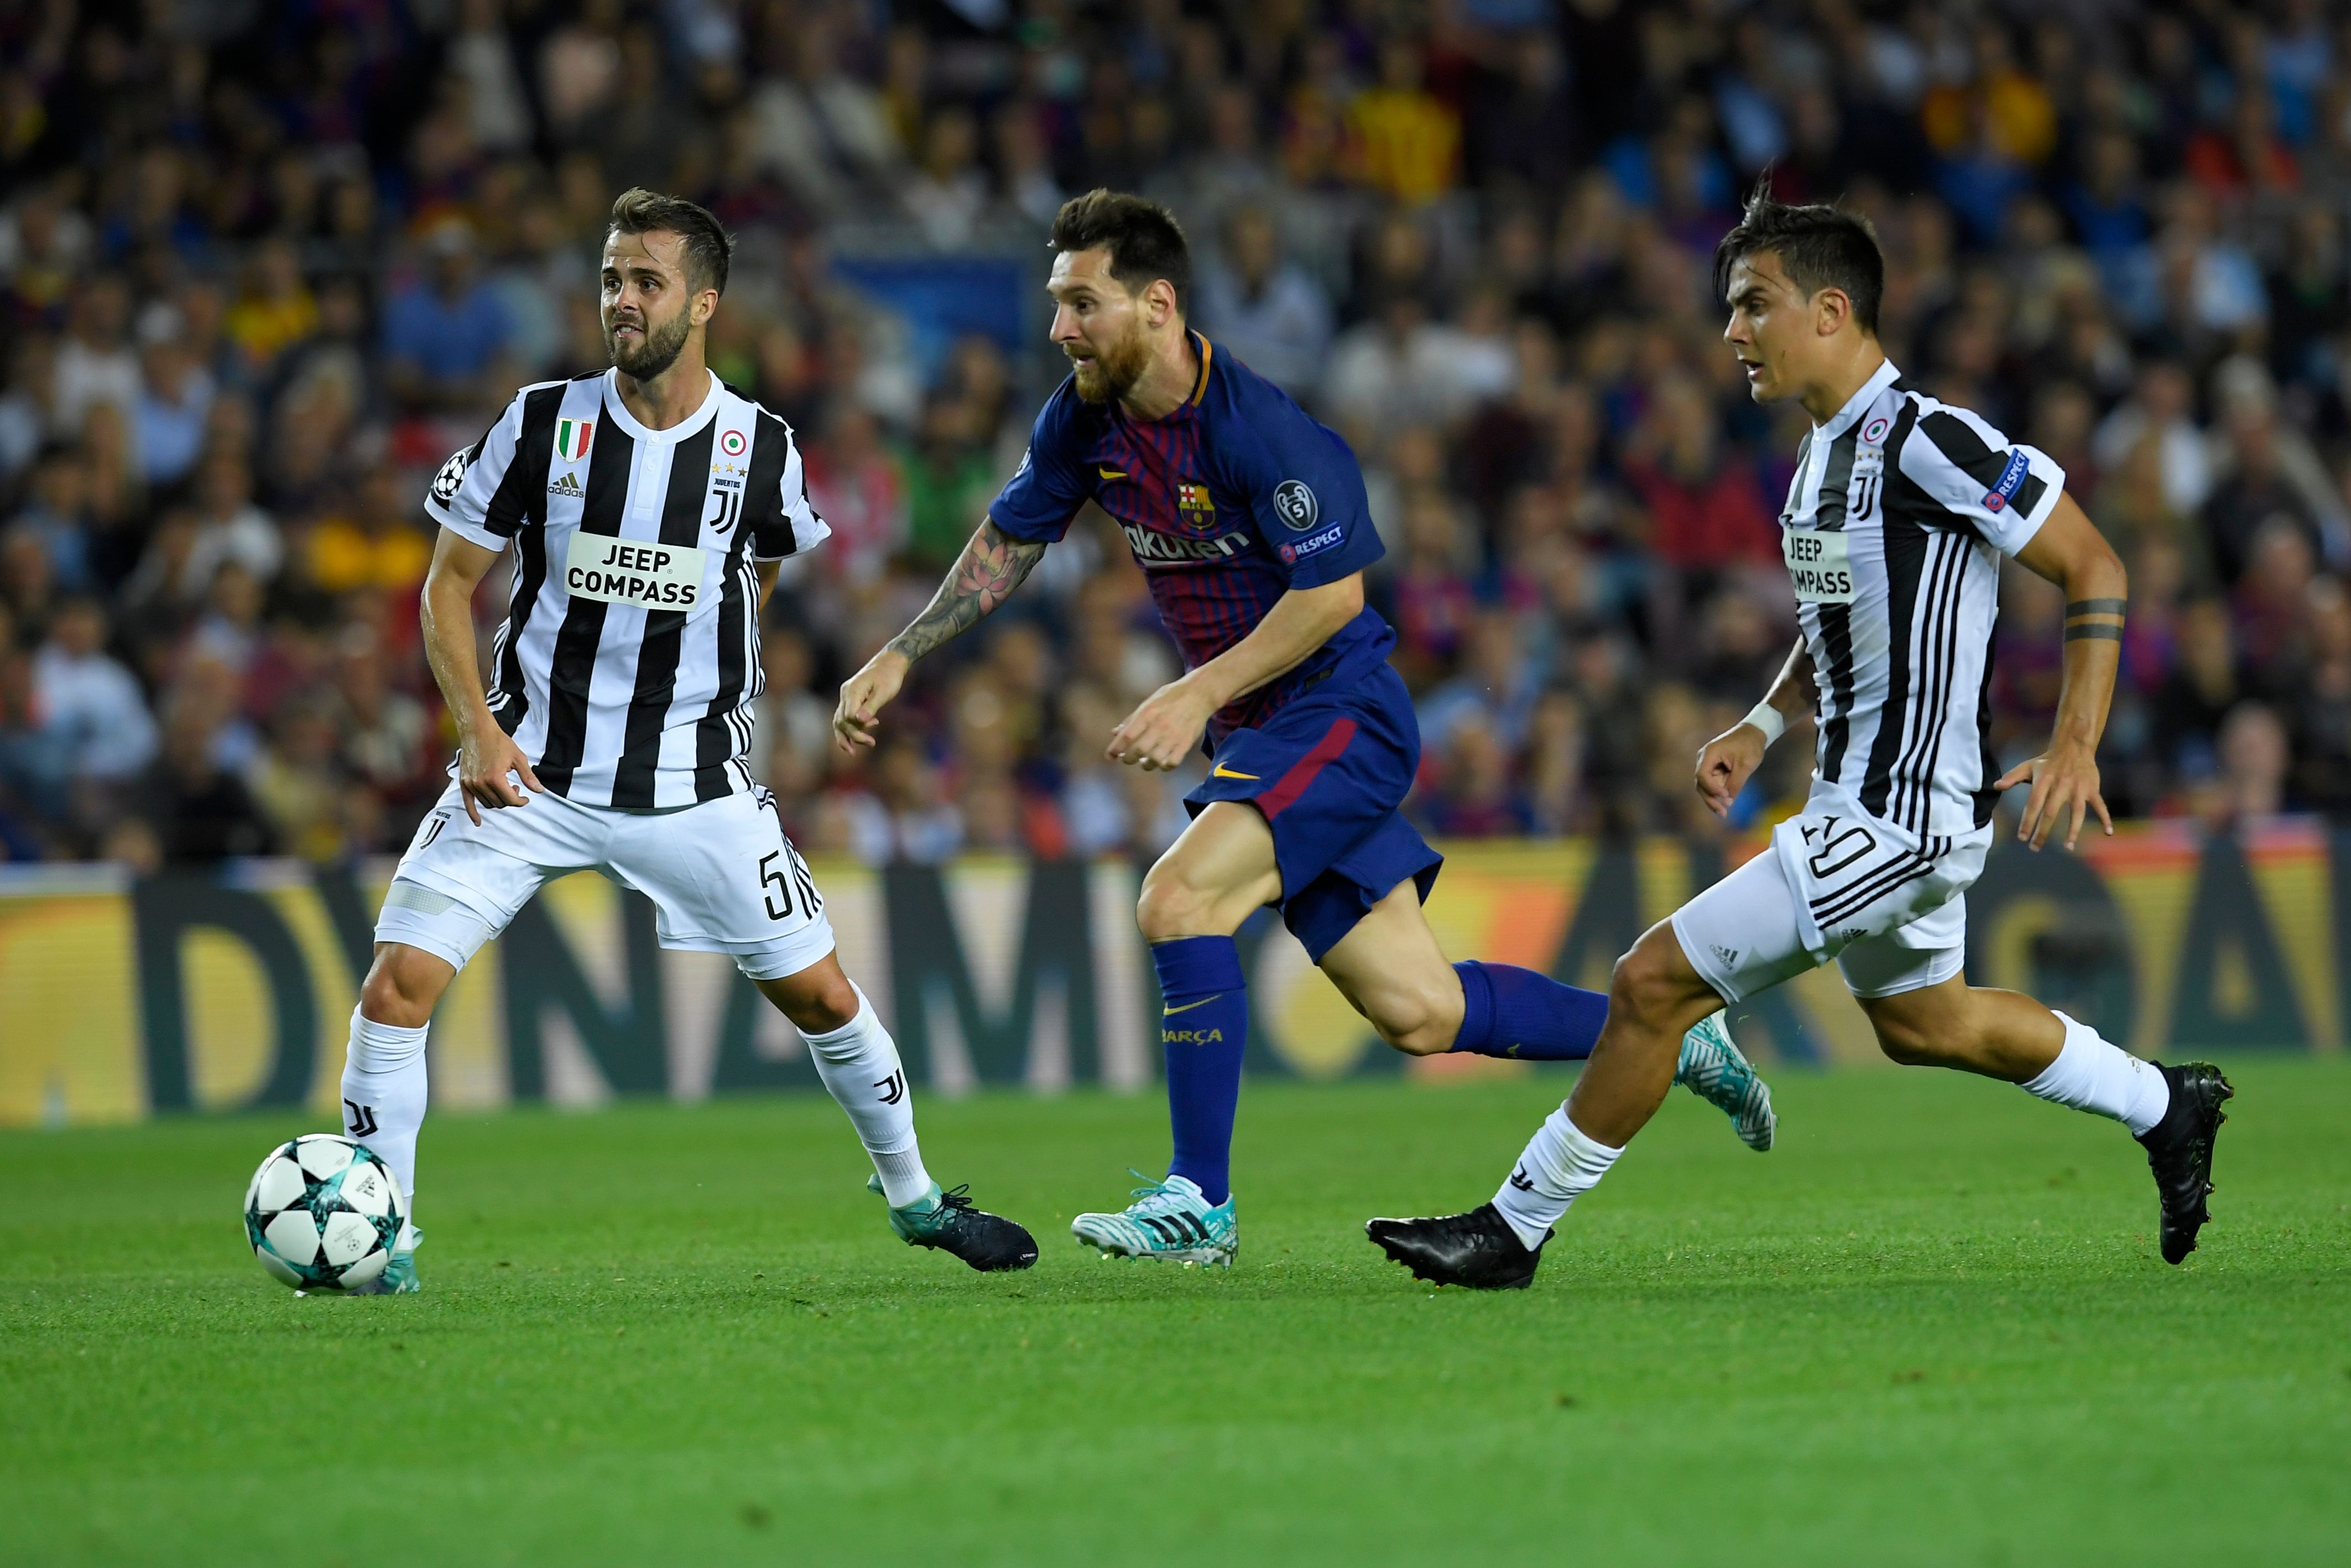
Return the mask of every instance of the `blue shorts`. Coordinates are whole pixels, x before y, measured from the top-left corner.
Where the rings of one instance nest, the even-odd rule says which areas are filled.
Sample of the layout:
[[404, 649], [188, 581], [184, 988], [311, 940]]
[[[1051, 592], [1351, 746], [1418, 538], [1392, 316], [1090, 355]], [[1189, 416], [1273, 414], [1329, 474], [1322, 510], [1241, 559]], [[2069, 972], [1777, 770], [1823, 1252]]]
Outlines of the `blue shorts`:
[[1415, 881], [1425, 901], [1443, 862], [1399, 810], [1417, 773], [1420, 748], [1416, 720], [1402, 678], [1385, 664], [1339, 691], [1313, 690], [1276, 712], [1261, 727], [1234, 729], [1215, 747], [1213, 772], [1185, 798], [1193, 816], [1216, 800], [1250, 801], [1258, 807], [1272, 831], [1282, 889], [1280, 904], [1285, 923], [1316, 963], [1379, 901], [1406, 880]]

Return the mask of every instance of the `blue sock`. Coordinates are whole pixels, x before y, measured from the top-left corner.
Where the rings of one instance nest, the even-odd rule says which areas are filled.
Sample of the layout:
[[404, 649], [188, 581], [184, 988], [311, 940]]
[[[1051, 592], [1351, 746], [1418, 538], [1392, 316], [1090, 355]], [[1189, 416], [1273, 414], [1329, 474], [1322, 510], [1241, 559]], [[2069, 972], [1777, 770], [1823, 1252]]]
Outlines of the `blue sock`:
[[1462, 982], [1465, 999], [1464, 1019], [1450, 1051], [1533, 1061], [1578, 1061], [1589, 1058], [1607, 1016], [1607, 995], [1562, 985], [1531, 970], [1515, 966], [1467, 961], [1453, 965]]
[[1174, 1149], [1169, 1172], [1195, 1181], [1211, 1205], [1222, 1205], [1229, 1196], [1229, 1155], [1247, 1032], [1248, 1000], [1236, 942], [1229, 936], [1198, 936], [1157, 943], [1151, 949], [1164, 999], [1162, 1030]]

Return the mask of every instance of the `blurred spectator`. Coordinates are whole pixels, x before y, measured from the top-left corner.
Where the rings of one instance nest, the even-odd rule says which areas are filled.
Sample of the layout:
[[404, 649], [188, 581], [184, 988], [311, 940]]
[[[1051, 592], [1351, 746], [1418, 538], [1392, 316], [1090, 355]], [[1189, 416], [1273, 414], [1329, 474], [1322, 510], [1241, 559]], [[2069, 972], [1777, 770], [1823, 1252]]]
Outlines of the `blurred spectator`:
[[403, 600], [420, 590], [432, 558], [433, 539], [420, 526], [410, 488], [397, 471], [381, 465], [361, 476], [352, 488], [349, 505], [333, 509], [309, 530], [307, 568], [309, 580], [326, 592], [339, 594], [360, 589], [376, 589]]
[[32, 664], [33, 693], [43, 727], [62, 747], [67, 767], [74, 779], [117, 785], [141, 773], [156, 752], [157, 732], [141, 691], [130, 671], [105, 652], [108, 628], [104, 608], [92, 598], [73, 598], [63, 602], [51, 619], [48, 637]]
[[900, 486], [906, 499], [908, 524], [906, 559], [916, 570], [937, 574], [954, 562], [977, 526], [993, 494], [994, 465], [980, 444], [980, 410], [969, 400], [943, 392], [933, 396], [924, 410], [917, 437], [904, 453], [899, 463]]
[[1461, 138], [1460, 121], [1454, 110], [1425, 89], [1426, 62], [1422, 47], [1413, 39], [1396, 36], [1378, 49], [1378, 84], [1356, 96], [1348, 110], [1347, 124], [1355, 172], [1364, 182], [1388, 195], [1407, 203], [1426, 202], [1449, 189], [1458, 176]]
[[879, 421], [868, 411], [850, 402], [837, 407], [823, 439], [809, 443], [804, 462], [812, 502], [834, 531], [827, 544], [828, 566], [852, 584], [868, 585], [881, 578], [889, 562], [908, 542], [908, 506], [904, 481], [882, 443]]
[[267, 743], [249, 771], [250, 794], [278, 848], [319, 862], [339, 858], [345, 849], [345, 815], [350, 797], [333, 772], [337, 741], [334, 712], [324, 695], [296, 698], [282, 706], [271, 724]]
[[212, 374], [198, 363], [178, 329], [175, 312], [147, 340], [141, 357], [141, 387], [133, 413], [136, 444], [142, 476], [150, 486], [175, 484], [190, 472], [200, 455], [215, 391]]
[[2206, 797], [2204, 813], [2225, 823], [2278, 816], [2287, 807], [2286, 785], [2290, 766], [2289, 738], [2285, 727], [2273, 709], [2260, 703], [2247, 701], [2231, 709], [2222, 721], [2218, 741], [2220, 770]]
[[278, 847], [271, 828], [244, 780], [214, 759], [217, 716], [203, 699], [192, 697], [166, 715], [162, 752], [146, 779], [144, 817], [153, 823], [165, 862], [182, 863], [269, 852]]
[[285, 352], [308, 340], [319, 327], [319, 303], [303, 277], [295, 246], [284, 238], [272, 238], [256, 246], [238, 298], [229, 308], [225, 324], [227, 334], [256, 374], [265, 376]]
[[1752, 467], [1724, 462], [1719, 430], [1702, 387], [1688, 378], [1675, 378], [1655, 390], [1653, 404], [1627, 444], [1625, 473], [1649, 515], [1649, 546], [1661, 561], [1694, 582], [1709, 582], [1720, 572], [1742, 564], [1769, 564], [1779, 555], [1774, 518]]
[[274, 519], [252, 500], [253, 479], [245, 458], [220, 449], [205, 459], [195, 476], [193, 532], [180, 576], [180, 591], [184, 595], [201, 592], [224, 565], [234, 562], [258, 582], [275, 578], [284, 559], [283, 539]]
[[1231, 350], [1243, 362], [1295, 396], [1308, 395], [1321, 376], [1332, 333], [1331, 305], [1305, 270], [1282, 258], [1279, 231], [1270, 214], [1261, 206], [1247, 204], [1233, 208], [1224, 225], [1222, 248], [1200, 267], [1196, 314], [1201, 330]]
[[123, 278], [106, 273], [89, 280], [73, 294], [68, 331], [56, 354], [50, 407], [56, 431], [66, 435], [78, 434], [88, 409], [96, 402], [109, 402], [127, 413], [136, 408], [141, 391], [141, 366], [129, 339], [131, 299]]
[[1360, 448], [1373, 448], [1405, 424], [1427, 423], [1449, 429], [1482, 398], [1499, 395], [1509, 388], [1516, 370], [1507, 346], [1477, 341], [1457, 329], [1431, 320], [1426, 302], [1415, 292], [1402, 288], [1383, 301], [1376, 318], [1342, 333], [1329, 358], [1322, 379], [1322, 401]]
[[495, 406], [512, 392], [501, 368], [511, 329], [507, 310], [496, 288], [480, 277], [473, 231], [464, 221], [451, 217], [435, 225], [424, 238], [426, 276], [392, 294], [385, 304], [382, 339], [387, 384], [403, 405], [421, 412], [468, 411]]
[[45, 452], [35, 467], [25, 507], [8, 523], [7, 536], [25, 539], [43, 556], [45, 579], [74, 590], [88, 585], [91, 524], [89, 465], [77, 450], [55, 445]]

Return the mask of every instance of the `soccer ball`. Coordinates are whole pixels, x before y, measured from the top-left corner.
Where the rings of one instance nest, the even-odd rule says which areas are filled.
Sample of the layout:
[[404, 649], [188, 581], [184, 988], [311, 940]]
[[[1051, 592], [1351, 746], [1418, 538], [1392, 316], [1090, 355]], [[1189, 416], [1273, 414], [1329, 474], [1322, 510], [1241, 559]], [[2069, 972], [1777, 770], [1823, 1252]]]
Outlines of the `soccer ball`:
[[338, 1134], [306, 1134], [272, 1150], [256, 1169], [245, 1198], [245, 1228], [257, 1261], [276, 1279], [299, 1289], [344, 1290], [367, 1284], [383, 1273], [406, 1214], [406, 1200], [388, 1166], [367, 1147]]

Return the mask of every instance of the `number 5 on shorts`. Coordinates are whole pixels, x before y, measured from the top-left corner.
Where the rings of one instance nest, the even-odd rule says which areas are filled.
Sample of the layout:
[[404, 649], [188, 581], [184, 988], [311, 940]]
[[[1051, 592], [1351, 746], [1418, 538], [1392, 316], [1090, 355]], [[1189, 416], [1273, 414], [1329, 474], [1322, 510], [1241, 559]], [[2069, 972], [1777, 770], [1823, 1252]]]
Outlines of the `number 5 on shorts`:
[[[763, 888], [771, 885], [776, 892], [765, 894], [766, 911], [771, 921], [783, 921], [793, 914], [791, 887], [783, 869], [771, 863], [784, 859], [784, 851], [776, 851], [765, 855], [759, 862]], [[781, 896], [782, 904], [779, 909], [777, 904], [777, 894]]]

